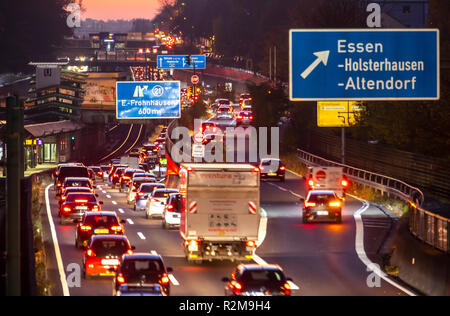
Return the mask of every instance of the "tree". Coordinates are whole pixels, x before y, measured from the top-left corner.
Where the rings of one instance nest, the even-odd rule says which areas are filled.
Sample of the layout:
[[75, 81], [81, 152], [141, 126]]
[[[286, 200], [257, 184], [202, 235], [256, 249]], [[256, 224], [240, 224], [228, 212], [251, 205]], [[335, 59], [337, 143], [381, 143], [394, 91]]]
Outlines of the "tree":
[[29, 61], [50, 60], [54, 59], [54, 54], [55, 48], [61, 44], [65, 36], [73, 34], [68, 27], [66, 21], [68, 14], [64, 9], [68, 4], [73, 2], [73, 0], [3, 0], [3, 7], [0, 13], [0, 41], [2, 45], [0, 52], [0, 72], [14, 72], [26, 70]]

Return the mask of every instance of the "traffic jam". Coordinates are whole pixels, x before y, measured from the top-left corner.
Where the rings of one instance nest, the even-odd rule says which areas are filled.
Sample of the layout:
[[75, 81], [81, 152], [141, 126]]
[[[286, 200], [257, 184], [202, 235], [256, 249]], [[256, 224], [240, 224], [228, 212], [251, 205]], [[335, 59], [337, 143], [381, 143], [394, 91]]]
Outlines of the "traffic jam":
[[[286, 166], [280, 159], [264, 158], [255, 164], [184, 163], [180, 165], [178, 186], [172, 187], [166, 186], [168, 127], [162, 127], [153, 140], [129, 151], [127, 155], [97, 165], [87, 166], [81, 163], [61, 163], [53, 173], [55, 197], [57, 201], [60, 225], [64, 227], [74, 227], [73, 239], [75, 248], [80, 252], [83, 280], [112, 280], [112, 294], [116, 296], [168, 296], [171, 292], [171, 284], [177, 284], [173, 268], [166, 266], [162, 257], [156, 251], [142, 252], [131, 243], [127, 236], [127, 226], [134, 221], [121, 219], [120, 214], [106, 208], [98, 193], [115, 192], [125, 198], [130, 210], [145, 220], [158, 221], [164, 230], [178, 231], [182, 240], [180, 244], [188, 265], [200, 266], [206, 262], [229, 262], [236, 264], [236, 268], [220, 280], [224, 283], [224, 294], [231, 296], [289, 296], [300, 289], [284, 272], [280, 265], [257, 261], [255, 252], [265, 239], [260, 235], [263, 218], [260, 204], [261, 182], [285, 182]], [[298, 211], [304, 223], [327, 222], [341, 224], [345, 192], [351, 183], [343, 174], [342, 168], [332, 167], [310, 167], [307, 180], [308, 196], [299, 200], [303, 207]], [[251, 95], [242, 94], [238, 103], [234, 104], [226, 99], [217, 99], [211, 107], [211, 117], [202, 124], [203, 144], [215, 141], [223, 141], [223, 130], [231, 126], [250, 125], [253, 119]]]

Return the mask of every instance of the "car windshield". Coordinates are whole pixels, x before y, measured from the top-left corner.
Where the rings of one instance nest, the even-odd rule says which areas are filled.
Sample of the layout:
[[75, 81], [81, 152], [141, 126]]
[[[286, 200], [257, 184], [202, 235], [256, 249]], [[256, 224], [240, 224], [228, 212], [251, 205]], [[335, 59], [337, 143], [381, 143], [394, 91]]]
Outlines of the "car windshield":
[[91, 248], [96, 255], [97, 257], [114, 256], [121, 256], [125, 253], [126, 253], [128, 249], [128, 245], [126, 241], [124, 240], [117, 240], [99, 239], [95, 239], [92, 244]]
[[95, 195], [91, 194], [87, 194], [69, 193], [66, 200], [68, 202], [78, 202], [76, 201], [87, 203], [96, 203], [97, 201]]
[[117, 225], [119, 224], [116, 216], [108, 215], [87, 215], [84, 221], [85, 224], [90, 225], [95, 227], [102, 226], [110, 227], [111, 226]]
[[161, 184], [144, 184], [140, 187], [139, 191], [145, 193], [152, 193], [155, 187], [163, 188], [165, 186]]
[[250, 270], [244, 272], [240, 280], [246, 283], [255, 283], [276, 282], [280, 282], [280, 283], [285, 281], [285, 277], [281, 271], [273, 270]]

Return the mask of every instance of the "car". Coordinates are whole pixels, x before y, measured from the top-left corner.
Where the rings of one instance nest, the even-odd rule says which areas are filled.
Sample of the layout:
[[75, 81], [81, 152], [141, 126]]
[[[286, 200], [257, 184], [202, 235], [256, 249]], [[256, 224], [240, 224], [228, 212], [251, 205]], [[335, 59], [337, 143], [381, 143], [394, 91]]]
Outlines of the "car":
[[148, 157], [151, 157], [152, 155], [156, 155], [159, 150], [159, 147], [155, 144], [146, 144], [145, 146], [144, 144], [143, 151], [145, 151], [146, 152]]
[[61, 204], [59, 213], [61, 225], [65, 225], [68, 221], [74, 222], [72, 220], [81, 219], [86, 212], [96, 212], [101, 211], [101, 206], [103, 203], [102, 201], [98, 201], [95, 195], [91, 193], [71, 193], [67, 195], [66, 200]]
[[116, 273], [114, 271], [120, 266], [123, 255], [126, 254], [132, 255], [136, 247], [132, 247], [125, 235], [96, 235], [91, 238], [88, 248], [85, 252], [83, 259], [83, 274], [85, 279], [89, 279], [93, 276], [109, 276], [114, 277]]
[[133, 297], [140, 296], [167, 296], [162, 287], [160, 284], [155, 284], [143, 285], [139, 283], [135, 284], [131, 284], [118, 286], [120, 288], [116, 291], [115, 296], [125, 296], [125, 297], [129, 296]]
[[224, 141], [224, 137], [222, 133], [208, 133], [203, 136], [202, 144], [206, 145], [212, 142], [223, 143]]
[[231, 101], [227, 99], [216, 99], [214, 103], [214, 109], [218, 109], [223, 105], [231, 105]]
[[113, 188], [113, 189], [118, 185], [122, 175], [125, 171], [128, 168], [126, 167], [118, 167], [114, 172], [111, 177], [111, 188]]
[[127, 196], [127, 204], [130, 205], [134, 203], [135, 201], [136, 193], [142, 184], [147, 183], [156, 183], [156, 177], [140, 177], [136, 178], [131, 182], [130, 183]]
[[169, 267], [166, 268], [161, 256], [156, 254], [141, 253], [130, 254], [125, 254], [122, 258], [121, 263], [119, 267], [116, 271], [113, 283], [113, 295], [116, 295], [122, 286], [133, 284], [137, 284], [151, 286], [155, 284], [159, 284], [166, 295], [170, 295], [170, 284], [169, 273], [173, 272], [173, 269]]
[[[60, 195], [59, 196], [59, 207], [67, 198], [68, 194], [73, 193], [84, 193], [91, 194], [92, 192], [90, 188], [88, 187], [69, 187], [64, 190], [64, 191], [65, 192]], [[97, 195], [96, 196], [97, 198]]]
[[222, 105], [222, 107], [221, 105], [217, 111], [217, 114], [228, 114], [233, 113], [233, 107], [230, 105]]
[[108, 172], [108, 180], [110, 184], [112, 181], [113, 176], [115, 172], [118, 168], [126, 168], [129, 166], [118, 163], [120, 164], [112, 164]]
[[308, 193], [306, 199], [300, 199], [300, 201], [303, 205], [302, 218], [303, 223], [306, 224], [313, 221], [334, 221], [339, 224], [342, 223], [342, 212], [343, 200], [334, 191], [322, 190], [313, 190]]
[[242, 109], [242, 111], [252, 112], [252, 106], [250, 105], [246, 105], [248, 106], [244, 106]]
[[251, 264], [241, 264], [235, 269], [230, 278], [225, 277], [221, 280], [226, 283], [225, 290], [225, 296], [291, 296], [291, 285], [288, 283], [293, 281], [289, 278], [286, 278], [283, 271], [280, 266], [267, 264], [263, 265]]
[[165, 206], [163, 216], [163, 222], [162, 224], [165, 229], [169, 229], [172, 227], [179, 227], [180, 225], [182, 205], [182, 195], [179, 193], [174, 193], [169, 195], [168, 200]]
[[163, 215], [164, 209], [168, 199], [169, 195], [173, 193], [178, 193], [178, 190], [173, 189], [169, 189], [163, 188], [165, 189], [154, 189], [152, 194], [148, 197], [146, 207], [146, 215], [147, 219], [151, 219], [155, 217], [162, 217]]
[[286, 166], [279, 160], [281, 159], [269, 158], [265, 158], [263, 159], [262, 159], [259, 165], [261, 179], [278, 179], [282, 182], [286, 181], [285, 180], [285, 176]]
[[88, 169], [84, 166], [71, 164], [69, 165], [64, 165], [60, 167], [55, 178], [55, 188], [57, 192], [59, 191], [63, 184], [66, 178], [70, 177], [89, 178], [89, 176]]
[[252, 112], [246, 111], [241, 111], [236, 117], [237, 126], [238, 125], [246, 125], [246, 126], [250, 125], [254, 118]]
[[66, 188], [71, 187], [82, 187], [89, 188], [93, 194], [94, 192], [95, 186], [92, 185], [92, 183], [89, 178], [67, 177], [64, 181], [57, 194], [58, 195], [59, 195], [63, 194]]
[[116, 213], [114, 212], [106, 212], [102, 211], [100, 212], [86, 212], [80, 220], [73, 220], [77, 225], [75, 240], [75, 244], [78, 249], [87, 247], [87, 246], [90, 241], [92, 236], [97, 235], [125, 235], [123, 224], [127, 223], [124, 220], [120, 221]]
[[161, 183], [143, 183], [145, 184], [141, 184], [140, 188], [136, 191], [134, 210], [137, 211], [145, 211], [146, 209], [147, 202], [148, 196], [152, 194], [155, 188], [157, 189], [161, 189], [165, 188], [165, 185]]
[[164, 138], [157, 138], [154, 142], [154, 144], [158, 146], [161, 145], [165, 145], [166, 143], [166, 139]]
[[124, 192], [126, 189], [128, 185], [128, 184], [134, 175], [135, 174], [144, 174], [146, 170], [129, 168], [127, 169], [125, 169], [120, 178], [118, 184], [119, 188], [119, 192]]
[[240, 102], [243, 102], [245, 100], [250, 100], [251, 102], [252, 98], [251, 94], [247, 93], [242, 93], [240, 96]]
[[104, 172], [101, 167], [97, 166], [89, 166], [88, 168], [92, 170], [95, 174], [95, 179], [98, 179], [103, 181], [104, 179], [103, 174], [104, 176]]

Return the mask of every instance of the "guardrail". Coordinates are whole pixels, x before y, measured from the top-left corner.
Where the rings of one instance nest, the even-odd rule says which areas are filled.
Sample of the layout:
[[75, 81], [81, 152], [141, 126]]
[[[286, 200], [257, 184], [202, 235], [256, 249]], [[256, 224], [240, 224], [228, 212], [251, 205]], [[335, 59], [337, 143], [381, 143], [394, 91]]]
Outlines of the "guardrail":
[[371, 188], [385, 195], [394, 197], [409, 203], [410, 207], [409, 229], [411, 233], [419, 239], [433, 247], [450, 254], [450, 220], [419, 207], [424, 200], [424, 194], [419, 188], [409, 185], [403, 181], [390, 177], [329, 160], [323, 158], [297, 148], [298, 158], [307, 165], [314, 166], [329, 166], [342, 167], [344, 172], [348, 179], [354, 182]]
[[424, 194], [419, 188], [409, 185], [403, 181], [390, 177], [358, 168], [328, 160], [318, 156], [299, 149], [297, 149], [297, 153], [300, 160], [306, 164], [320, 166], [331, 166], [342, 167], [347, 178], [353, 182], [369, 187], [389, 197], [395, 197], [407, 202], [409, 201], [413, 201], [419, 206], [424, 200]]
[[420, 208], [415, 204], [410, 202], [410, 209], [409, 228], [411, 233], [419, 239], [428, 244], [438, 249], [447, 253], [450, 253], [450, 220]]

